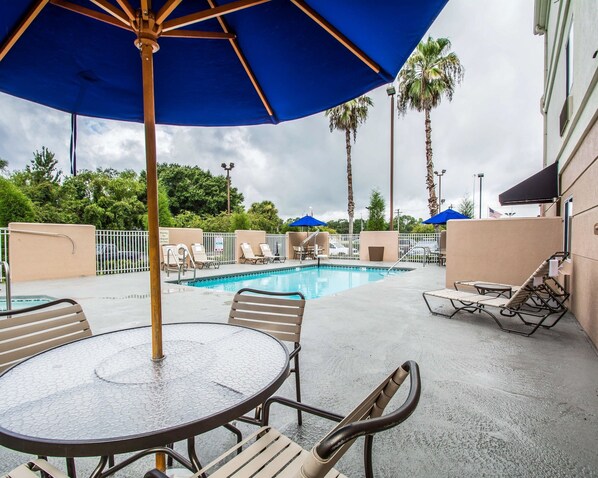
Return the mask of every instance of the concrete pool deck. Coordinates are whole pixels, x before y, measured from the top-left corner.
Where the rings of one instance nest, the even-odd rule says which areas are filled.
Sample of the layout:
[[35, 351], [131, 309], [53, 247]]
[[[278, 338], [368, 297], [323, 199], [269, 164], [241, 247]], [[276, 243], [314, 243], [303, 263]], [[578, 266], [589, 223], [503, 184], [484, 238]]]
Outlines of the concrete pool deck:
[[[491, 319], [463, 313], [452, 320], [430, 315], [422, 298], [422, 291], [444, 287], [445, 269], [432, 264], [425, 267], [415, 263], [413, 272], [389, 276], [382, 281], [307, 302], [303, 326], [301, 359], [303, 402], [345, 414], [394, 368], [409, 358], [420, 364], [423, 385], [420, 405], [412, 417], [401, 426], [378, 435], [374, 443], [374, 470], [377, 477], [530, 476], [565, 477], [598, 475], [598, 354], [572, 315], [567, 314], [553, 330], [540, 330], [530, 338], [500, 332]], [[63, 280], [13, 283], [13, 295], [44, 295], [73, 298], [82, 304], [95, 334], [116, 329], [149, 324], [149, 273], [137, 273]], [[165, 323], [183, 321], [226, 321], [233, 294], [163, 282], [163, 319]], [[275, 407], [270, 422], [309, 448], [332, 426], [329, 422], [308, 417], [299, 428], [294, 414]], [[197, 438], [199, 454], [205, 463], [233, 444], [231, 433], [218, 429]], [[357, 442], [337, 467], [350, 477], [363, 477], [362, 442]], [[0, 447], [0, 472], [7, 471], [28, 457]], [[198, 276], [262, 270], [271, 266], [225, 265], [219, 270], [198, 271]], [[149, 458], [115, 476], [142, 477], [153, 461]], [[79, 477], [88, 475], [94, 467], [93, 459], [77, 460]], [[292, 398], [295, 390], [289, 380], [278, 393]], [[163, 273], [163, 281], [176, 280], [176, 273], [167, 278]], [[402, 396], [390, 403], [390, 408], [399, 404]], [[278, 267], [291, 265], [297, 261], [288, 261]], [[54, 461], [64, 469], [63, 460]], [[358, 264], [351, 261], [333, 263]]]

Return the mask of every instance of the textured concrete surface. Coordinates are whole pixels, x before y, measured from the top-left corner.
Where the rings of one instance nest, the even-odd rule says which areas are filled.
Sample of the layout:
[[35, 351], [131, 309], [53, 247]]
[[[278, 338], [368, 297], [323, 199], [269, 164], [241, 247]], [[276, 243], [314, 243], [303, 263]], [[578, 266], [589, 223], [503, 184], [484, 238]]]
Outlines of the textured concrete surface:
[[[423, 387], [420, 406], [406, 423], [375, 438], [374, 448], [376, 476], [457, 477], [500, 476], [535, 477], [598, 477], [598, 354], [572, 315], [567, 314], [553, 330], [540, 330], [530, 339], [501, 332], [491, 319], [465, 313], [452, 320], [430, 315], [421, 297], [422, 291], [444, 287], [444, 267], [415, 265], [411, 273], [386, 277], [383, 281], [308, 302], [304, 320], [301, 358], [304, 402], [342, 413], [346, 413], [394, 368], [409, 358], [420, 363]], [[142, 273], [59, 281], [45, 281], [13, 284], [13, 295], [38, 294], [73, 297], [83, 305], [95, 333], [149, 323], [149, 274]], [[163, 322], [190, 321], [226, 321], [233, 294], [190, 288], [164, 283]], [[299, 429], [291, 412], [275, 408], [270, 422], [309, 448], [332, 426], [323, 419], [307, 418]], [[196, 439], [200, 456], [206, 463], [234, 442], [231, 434], [219, 428]], [[363, 477], [362, 442], [357, 442], [337, 467], [350, 477]], [[0, 471], [6, 471], [28, 457], [0, 447]], [[153, 462], [150, 458], [116, 476], [140, 478]], [[78, 460], [79, 477], [88, 475], [95, 465], [91, 459]], [[256, 270], [263, 266], [238, 265], [221, 267], [221, 272]], [[278, 393], [292, 397], [295, 389], [288, 380]], [[391, 401], [390, 408], [399, 404], [403, 394]]]

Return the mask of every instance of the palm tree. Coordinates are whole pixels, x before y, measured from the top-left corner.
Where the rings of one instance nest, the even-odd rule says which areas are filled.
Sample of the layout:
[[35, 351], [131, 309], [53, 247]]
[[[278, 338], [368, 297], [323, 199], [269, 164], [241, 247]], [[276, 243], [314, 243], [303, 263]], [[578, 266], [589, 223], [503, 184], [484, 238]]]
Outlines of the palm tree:
[[420, 42], [403, 67], [398, 75], [398, 96], [397, 100], [399, 115], [405, 114], [407, 109], [414, 109], [419, 112], [424, 111], [425, 115], [426, 157], [426, 186], [428, 190], [428, 206], [431, 217], [439, 212], [439, 206], [434, 184], [430, 111], [440, 104], [441, 100], [445, 95], [451, 102], [456, 84], [462, 82], [464, 70], [457, 55], [450, 51], [451, 43], [447, 38], [441, 38], [435, 39], [428, 37], [427, 41]]
[[370, 97], [364, 95], [326, 111], [325, 114], [329, 119], [329, 127], [331, 132], [336, 130], [344, 131], [347, 161], [348, 206], [349, 226], [349, 235], [353, 235], [353, 225], [354, 211], [355, 207], [353, 197], [352, 173], [351, 158], [351, 133], [353, 136], [353, 142], [356, 142], [356, 135], [358, 126], [366, 121], [368, 114], [368, 108], [374, 104]]

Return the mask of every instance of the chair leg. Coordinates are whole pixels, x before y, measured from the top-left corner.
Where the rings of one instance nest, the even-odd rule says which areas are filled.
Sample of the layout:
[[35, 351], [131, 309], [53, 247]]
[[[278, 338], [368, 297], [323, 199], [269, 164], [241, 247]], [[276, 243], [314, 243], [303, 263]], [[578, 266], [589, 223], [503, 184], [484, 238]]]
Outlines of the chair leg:
[[[300, 378], [299, 355], [297, 354], [294, 358], [294, 368], [296, 387], [296, 398], [298, 402], [301, 402], [301, 395]], [[298, 418], [298, 425], [302, 425], [302, 413], [299, 409], [297, 412]]]
[[373, 470], [372, 457], [373, 439], [373, 435], [368, 435], [365, 437], [364, 448], [364, 469], [366, 478], [374, 478]]
[[76, 478], [76, 471], [74, 458], [66, 458], [67, 475], [71, 478]]

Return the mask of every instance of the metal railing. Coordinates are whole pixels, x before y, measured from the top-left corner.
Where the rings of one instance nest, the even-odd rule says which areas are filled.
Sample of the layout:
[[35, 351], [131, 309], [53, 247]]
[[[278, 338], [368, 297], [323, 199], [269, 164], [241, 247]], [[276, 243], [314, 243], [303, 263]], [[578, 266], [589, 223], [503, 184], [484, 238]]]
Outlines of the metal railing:
[[276, 255], [277, 253], [281, 256], [285, 256], [287, 249], [287, 242], [285, 234], [266, 234], [266, 242], [269, 244], [271, 252]]
[[358, 260], [360, 255], [359, 253], [360, 247], [359, 234], [355, 234], [351, 235], [347, 234], [331, 234], [329, 237], [330, 240], [329, 245], [329, 255], [330, 259], [347, 259]]
[[399, 233], [399, 258], [403, 261], [408, 262], [437, 263], [439, 259], [438, 251], [439, 253], [440, 233]]
[[148, 235], [147, 231], [128, 231], [106, 230], [96, 230], [96, 274], [99, 275], [146, 271], [149, 270], [148, 249]]
[[0, 228], [0, 261], [8, 262], [9, 240], [9, 228]]
[[204, 245], [208, 258], [214, 258], [219, 260], [221, 264], [234, 264], [235, 260], [236, 238], [235, 233], [205, 232], [204, 231], [203, 236]]

